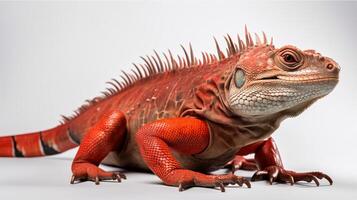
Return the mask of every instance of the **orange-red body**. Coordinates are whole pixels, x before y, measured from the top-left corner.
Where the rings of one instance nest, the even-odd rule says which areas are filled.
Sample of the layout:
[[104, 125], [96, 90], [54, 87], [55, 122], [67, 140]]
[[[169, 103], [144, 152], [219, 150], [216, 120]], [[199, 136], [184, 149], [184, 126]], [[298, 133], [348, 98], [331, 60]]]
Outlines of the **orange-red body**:
[[[125, 175], [102, 171], [98, 166], [101, 163], [144, 170], [151, 170], [167, 184], [179, 186], [181, 190], [190, 186], [220, 187], [223, 191], [226, 184], [251, 185], [246, 179], [232, 174], [222, 175], [206, 175], [207, 172], [224, 167], [228, 163], [234, 166], [252, 170], [259, 169], [252, 179], [264, 178], [269, 180], [293, 183], [301, 180], [318, 182], [316, 178], [325, 178], [332, 182], [328, 176], [320, 172], [306, 173], [298, 173], [285, 170], [275, 143], [270, 136], [287, 115], [294, 115], [310, 103], [287, 111], [279, 112], [265, 118], [254, 118], [234, 113], [229, 104], [231, 100], [228, 96], [237, 66], [248, 66], [245, 70], [246, 79], [253, 79], [272, 66], [270, 57], [275, 48], [267, 43], [265, 37], [263, 43], [256, 44], [252, 42], [250, 34], [246, 34], [246, 45], [239, 39], [236, 45], [227, 36], [228, 52], [227, 57], [218, 49], [218, 57], [204, 53], [202, 61], [195, 58], [191, 49], [188, 54], [185, 50], [186, 57], [175, 60], [170, 54], [164, 63], [158, 56], [143, 58], [145, 65], [140, 71], [138, 66], [132, 75], [124, 73], [123, 82], [114, 81], [110, 83], [113, 87], [104, 92], [104, 96], [95, 98], [80, 108], [74, 117], [66, 118], [64, 123], [53, 129], [24, 135], [4, 137], [0, 138], [0, 156], [29, 157], [56, 154], [81, 144], [72, 166], [73, 175], [72, 182], [83, 179], [90, 179], [98, 184], [100, 180], [109, 179], [121, 180]], [[255, 153], [254, 160], [246, 160], [243, 156]], [[312, 59], [316, 54], [310, 54]]]

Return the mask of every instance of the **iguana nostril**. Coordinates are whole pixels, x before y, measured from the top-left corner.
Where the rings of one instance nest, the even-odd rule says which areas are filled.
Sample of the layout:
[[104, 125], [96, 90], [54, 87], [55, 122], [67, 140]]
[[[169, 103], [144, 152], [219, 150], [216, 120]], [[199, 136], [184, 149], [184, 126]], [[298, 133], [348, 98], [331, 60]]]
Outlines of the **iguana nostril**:
[[331, 63], [328, 63], [326, 66], [327, 69], [331, 71], [332, 70], [336, 67]]

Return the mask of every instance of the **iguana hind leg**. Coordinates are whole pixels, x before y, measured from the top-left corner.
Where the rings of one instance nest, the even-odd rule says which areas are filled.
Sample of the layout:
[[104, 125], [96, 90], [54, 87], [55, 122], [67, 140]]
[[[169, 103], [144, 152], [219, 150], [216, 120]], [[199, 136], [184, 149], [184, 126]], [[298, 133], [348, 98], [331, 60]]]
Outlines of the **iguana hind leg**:
[[180, 164], [174, 157], [171, 152], [173, 150], [177, 151], [183, 154], [190, 155], [196, 154], [202, 152], [208, 145], [210, 137], [207, 124], [199, 119], [186, 117], [188, 118], [172, 118], [159, 120], [145, 125], [140, 129], [136, 135], [136, 139], [142, 156], [149, 168], [168, 185], [178, 186], [180, 191], [184, 190], [185, 188], [194, 186], [209, 187], [218, 187], [224, 192], [224, 186], [230, 184], [237, 184], [241, 186], [245, 184], [250, 188], [250, 184], [245, 178], [233, 175], [234, 174], [220, 175], [209, 175], [182, 168]]
[[[259, 169], [252, 177], [251, 181], [262, 180], [268, 180], [271, 185], [274, 182], [290, 183], [292, 185], [299, 181], [305, 181], [309, 182], [314, 181], [317, 186], [321, 185], [317, 179], [325, 179], [331, 184], [333, 183], [332, 179], [327, 175], [321, 172], [305, 172], [301, 173], [288, 170], [284, 168], [278, 149], [273, 139], [269, 138], [267, 140], [257, 143], [249, 148], [250, 150], [254, 150], [256, 163]], [[250, 148], [254, 146], [256, 148]]]
[[125, 117], [123, 113], [119, 111], [108, 113], [103, 115], [96, 125], [89, 129], [87, 134], [86, 134], [81, 142], [79, 149], [76, 155], [72, 164], [72, 169], [73, 175], [70, 183], [73, 183], [77, 180], [88, 180], [95, 181], [96, 184], [99, 184], [99, 181], [111, 179], [120, 181], [126, 178], [123, 174], [119, 173], [107, 172], [103, 170], [98, 167], [102, 160], [106, 157], [108, 153], [112, 151], [120, 148], [125, 138], [126, 130], [126, 121]]

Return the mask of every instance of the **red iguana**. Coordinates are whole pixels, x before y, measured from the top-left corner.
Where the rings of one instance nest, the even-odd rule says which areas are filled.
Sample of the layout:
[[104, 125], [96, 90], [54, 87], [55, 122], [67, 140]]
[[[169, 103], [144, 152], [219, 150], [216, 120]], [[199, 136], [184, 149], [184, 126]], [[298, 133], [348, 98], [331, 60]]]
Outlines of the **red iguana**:
[[[174, 58], [169, 50], [168, 56], [164, 53], [162, 59], [155, 51], [155, 56], [142, 57], [144, 65], [136, 65], [132, 73], [123, 72], [122, 81], [112, 80], [111, 85], [101, 96], [90, 100], [76, 111], [73, 117], [65, 117], [62, 124], [52, 129], [26, 134], [0, 138], [0, 157], [27, 157], [53, 155], [80, 145], [73, 162], [71, 183], [77, 181], [90, 180], [98, 184], [102, 180], [110, 179], [120, 181], [126, 178], [124, 174], [104, 171], [98, 167], [100, 163], [131, 169], [149, 170], [156, 174], [167, 185], [178, 186], [180, 191], [192, 186], [217, 187], [224, 191], [227, 184], [234, 184], [250, 186], [250, 182], [244, 177], [233, 175], [238, 166], [245, 169], [257, 169], [251, 180], [264, 180], [294, 184], [299, 181], [315, 182], [319, 186], [319, 179], [326, 178], [332, 185], [332, 179], [326, 174], [319, 172], [308, 172], [302, 173], [286, 170], [283, 166], [278, 150], [271, 136], [282, 120], [288, 117], [296, 116], [318, 99], [330, 93], [337, 84], [340, 67], [335, 61], [312, 50], [301, 50], [291, 45], [275, 48], [272, 41], [268, 42], [264, 31], [262, 39], [257, 35], [254, 43], [251, 34], [245, 29], [245, 42], [238, 36], [238, 42], [234, 42], [228, 34], [225, 38], [227, 45], [227, 53], [223, 53], [216, 40], [217, 55], [202, 53], [202, 59], [195, 58], [191, 46], [188, 52], [183, 48], [186, 57]], [[223, 175], [213, 175], [206, 172], [224, 167], [228, 164], [234, 172]], [[254, 159], [246, 160], [243, 156], [254, 153]]]

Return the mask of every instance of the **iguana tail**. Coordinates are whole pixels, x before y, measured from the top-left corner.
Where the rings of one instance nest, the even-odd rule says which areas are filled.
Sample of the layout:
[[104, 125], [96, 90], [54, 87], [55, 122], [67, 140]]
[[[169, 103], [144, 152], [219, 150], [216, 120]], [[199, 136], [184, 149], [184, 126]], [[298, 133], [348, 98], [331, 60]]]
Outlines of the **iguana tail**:
[[31, 133], [24, 134], [13, 136], [8, 136], [0, 137], [0, 157], [31, 157], [51, 155], [57, 154], [65, 151], [75, 147], [79, 145], [79, 141], [78, 136], [69, 129], [67, 124], [64, 124], [48, 130]]

